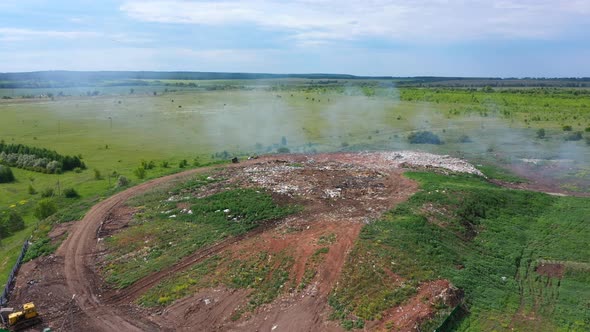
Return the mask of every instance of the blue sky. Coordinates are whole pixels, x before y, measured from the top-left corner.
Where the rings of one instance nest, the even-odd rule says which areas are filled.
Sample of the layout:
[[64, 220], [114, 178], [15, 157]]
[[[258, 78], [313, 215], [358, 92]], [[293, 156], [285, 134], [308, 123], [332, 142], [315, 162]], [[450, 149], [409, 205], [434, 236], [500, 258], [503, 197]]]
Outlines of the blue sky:
[[58, 0], [1, 0], [0, 5], [0, 72], [48, 70], [162, 70], [291, 73], [343, 73], [363, 75], [415, 76], [419, 75], [519, 77], [590, 77], [590, 0], [519, 1], [411, 0], [388, 1], [384, 0], [296, 0], [292, 1], [264, 0], [235, 1], [141, 0], [62, 1]]

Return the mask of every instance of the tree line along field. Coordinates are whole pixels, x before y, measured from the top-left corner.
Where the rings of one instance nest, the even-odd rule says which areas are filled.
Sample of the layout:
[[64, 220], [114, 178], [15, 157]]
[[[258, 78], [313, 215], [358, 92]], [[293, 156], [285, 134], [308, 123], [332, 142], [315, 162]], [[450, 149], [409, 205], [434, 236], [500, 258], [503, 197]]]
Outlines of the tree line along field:
[[[234, 155], [243, 156], [281, 151], [302, 152], [320, 152], [341, 150], [388, 149], [416, 149], [458, 155], [483, 163], [512, 165], [522, 163], [522, 159], [564, 160], [568, 167], [556, 169], [555, 177], [569, 189], [587, 191], [585, 180], [590, 172], [590, 147], [586, 141], [590, 134], [590, 99], [587, 89], [553, 88], [495, 88], [457, 89], [443, 88], [397, 88], [389, 81], [361, 80], [357, 81], [287, 79], [254, 81], [195, 81], [171, 80], [159, 85], [105, 86], [44, 89], [1, 89], [0, 95], [8, 97], [0, 100], [0, 138], [8, 144], [20, 144], [54, 150], [63, 155], [82, 156], [86, 169], [55, 174], [48, 174], [12, 167], [15, 182], [0, 184], [0, 212], [17, 211], [24, 219], [26, 228], [0, 240], [2, 255], [0, 279], [10, 270], [23, 241], [38, 224], [33, 211], [42, 198], [54, 201], [58, 213], [49, 219], [60, 222], [78, 219], [91, 204], [117, 190], [118, 179], [122, 175], [132, 184], [190, 167], [225, 160]], [[407, 136], [416, 131], [429, 131], [439, 136], [444, 144], [409, 144]], [[64, 197], [64, 189], [74, 189], [80, 197]], [[569, 133], [581, 132], [581, 140], [567, 140]], [[538, 137], [538, 129], [546, 130], [543, 138]], [[41, 224], [40, 234], [49, 229]]]

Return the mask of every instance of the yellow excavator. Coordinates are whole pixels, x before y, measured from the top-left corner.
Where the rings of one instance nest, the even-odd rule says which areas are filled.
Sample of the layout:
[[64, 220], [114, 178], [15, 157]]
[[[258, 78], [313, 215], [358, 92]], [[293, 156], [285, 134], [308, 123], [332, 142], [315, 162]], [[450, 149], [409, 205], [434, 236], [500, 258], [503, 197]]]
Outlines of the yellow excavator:
[[[23, 305], [23, 310], [14, 313], [12, 309], [6, 308], [2, 308], [1, 313], [2, 319], [7, 326], [11, 331], [18, 331], [29, 327], [38, 324], [41, 320], [38, 313], [34, 303], [30, 302]], [[7, 319], [5, 318], [7, 314]]]

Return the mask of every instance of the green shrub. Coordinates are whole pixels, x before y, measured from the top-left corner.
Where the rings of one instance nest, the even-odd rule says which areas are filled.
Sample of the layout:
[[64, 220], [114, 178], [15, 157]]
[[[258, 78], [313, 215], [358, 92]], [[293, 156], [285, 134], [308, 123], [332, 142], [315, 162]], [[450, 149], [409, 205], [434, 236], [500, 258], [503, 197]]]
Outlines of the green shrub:
[[0, 237], [5, 237], [5, 236], [21, 230], [25, 228], [25, 224], [23, 219], [19, 213], [11, 209], [5, 216], [0, 219]]
[[162, 161], [160, 165], [162, 168], [168, 168], [169, 166], [169, 162], [167, 161]]
[[179, 168], [184, 168], [189, 165], [188, 164], [188, 163], [186, 159], [184, 159], [180, 161], [179, 164]]
[[443, 144], [443, 141], [435, 134], [429, 131], [419, 131], [421, 132], [417, 132], [411, 133], [408, 137], [408, 141], [412, 144], [434, 144], [438, 145]]
[[537, 138], [541, 139], [545, 138], [546, 134], [545, 129], [541, 128], [542, 129], [537, 130]]
[[76, 173], [81, 173], [82, 172], [82, 168], [78, 167], [77, 167], [72, 170]]
[[74, 188], [67, 188], [63, 191], [63, 195], [67, 198], [76, 198], [80, 197], [80, 196]]
[[29, 184], [28, 189], [28, 193], [31, 195], [35, 195], [37, 193], [35, 189], [32, 184]]
[[579, 132], [574, 132], [567, 135], [563, 138], [567, 141], [577, 141], [582, 140], [583, 136], [582, 137], [582, 132], [578, 131]]
[[92, 171], [94, 171], [94, 178], [95, 180], [99, 180], [102, 179], [101, 172], [97, 169], [96, 168]]
[[41, 193], [41, 197], [43, 197], [45, 198], [54, 196], [54, 189], [52, 188], [45, 188]]
[[459, 139], [459, 142], [462, 143], [469, 143], [473, 142], [471, 138], [470, 137], [466, 135], [462, 135]]
[[57, 207], [55, 203], [52, 199], [48, 198], [45, 198], [40, 200], [35, 208], [34, 212], [34, 216], [38, 218], [40, 220], [44, 219], [52, 215], [57, 211]]
[[570, 125], [565, 125], [562, 127], [563, 131], [572, 131], [572, 126]]
[[14, 181], [15, 179], [11, 169], [10, 168], [10, 167], [4, 165], [0, 165], [0, 183], [9, 183]]
[[281, 147], [277, 149], [277, 153], [290, 153], [290, 149], [286, 147]]
[[134, 175], [135, 175], [140, 179], [144, 179], [146, 175], [146, 169], [143, 167], [139, 167], [134, 170]]
[[584, 131], [586, 132], [590, 132], [590, 127], [586, 127]]
[[125, 176], [121, 175], [118, 178], [117, 182], [117, 186], [120, 187], [124, 187], [128, 185], [129, 183], [129, 181]]

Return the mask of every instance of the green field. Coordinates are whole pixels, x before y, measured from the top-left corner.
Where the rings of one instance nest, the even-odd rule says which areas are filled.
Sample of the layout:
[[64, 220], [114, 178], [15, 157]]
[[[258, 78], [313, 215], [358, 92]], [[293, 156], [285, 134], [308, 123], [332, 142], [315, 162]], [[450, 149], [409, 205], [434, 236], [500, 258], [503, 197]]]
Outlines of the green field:
[[[54, 150], [61, 154], [82, 156], [87, 168], [79, 173], [45, 174], [12, 167], [16, 182], [0, 184], [0, 213], [15, 209], [25, 218], [26, 228], [0, 240], [0, 280], [5, 280], [24, 241], [40, 223], [32, 214], [43, 191], [51, 187], [57, 196], [67, 188], [75, 188], [81, 198], [53, 197], [61, 211], [42, 223], [35, 235], [35, 241], [45, 239], [52, 223], [79, 219], [90, 205], [120, 189], [115, 188], [118, 176], [123, 175], [130, 179], [132, 184], [182, 170], [179, 163], [185, 159], [188, 167], [226, 160], [231, 156], [271, 153], [278, 151], [313, 152], [400, 149], [417, 149], [463, 157], [481, 166], [485, 173], [513, 181], [518, 179], [497, 168], [526, 166], [544, 176], [550, 176], [563, 189], [580, 192], [590, 192], [590, 90], [583, 88], [496, 88], [394, 87], [391, 81], [368, 80], [348, 81], [341, 80], [323, 81], [299, 79], [219, 81], [151, 80], [136, 86], [111, 86], [107, 84], [69, 88], [30, 88], [0, 89], [0, 139], [7, 143], [22, 144]], [[497, 314], [484, 303], [474, 303], [472, 307], [490, 313], [485, 317], [474, 312], [463, 324], [477, 324], [485, 318], [503, 326], [513, 313], [516, 299], [507, 299], [505, 304], [512, 309]], [[557, 207], [570, 205], [582, 208], [585, 200], [572, 198], [556, 199], [534, 196], [556, 210], [547, 209], [536, 212], [540, 221], [558, 219]], [[409, 144], [407, 136], [414, 131], [430, 131], [439, 136], [444, 145]], [[431, 273], [441, 273], [460, 284], [463, 277], [444, 270], [419, 270], [419, 280], [431, 278]], [[584, 261], [583, 257], [575, 257], [549, 252], [544, 256], [535, 251], [531, 259], [548, 259]], [[142, 162], [152, 161], [155, 167], [147, 169], [145, 178], [139, 179], [135, 172]], [[561, 292], [575, 292], [576, 277], [569, 282], [566, 275]], [[57, 244], [45, 244], [35, 247], [35, 253], [50, 252]], [[125, 285], [141, 276], [137, 275], [129, 279], [113, 277], [114, 284]], [[565, 326], [551, 313], [550, 323], [558, 327]], [[530, 247], [519, 239], [515, 239], [519, 249]], [[525, 297], [523, 311], [535, 301]], [[540, 229], [525, 230], [537, 237]], [[571, 323], [582, 316], [573, 312]], [[544, 129], [545, 137], [539, 138], [538, 129]], [[563, 304], [553, 303], [556, 313]], [[417, 175], [427, 186], [430, 182]], [[28, 193], [32, 186], [38, 193]], [[482, 257], [461, 257], [478, 260]], [[578, 131], [579, 137], [570, 139]]]
[[[491, 185], [479, 178], [464, 175], [446, 176], [429, 173], [409, 173], [408, 176], [421, 182], [421, 191], [379, 220], [364, 227], [359, 240], [348, 259], [340, 279], [340, 285], [333, 291], [330, 301], [335, 310], [335, 316], [343, 320], [372, 320], [380, 317], [384, 310], [400, 303], [415, 294], [417, 285], [430, 280], [447, 279], [465, 292], [469, 314], [455, 326], [455, 330], [464, 331], [534, 330], [539, 331], [585, 331], [590, 325], [590, 317], [588, 309], [590, 261], [588, 216], [590, 209], [587, 198], [555, 197], [535, 192], [508, 190]], [[535, 271], [545, 260], [565, 265], [564, 278], [543, 276]], [[421, 330], [433, 330], [446, 318], [451, 308], [446, 308], [440, 316], [422, 326]], [[390, 269], [407, 280], [404, 287], [396, 286], [385, 271]]]

